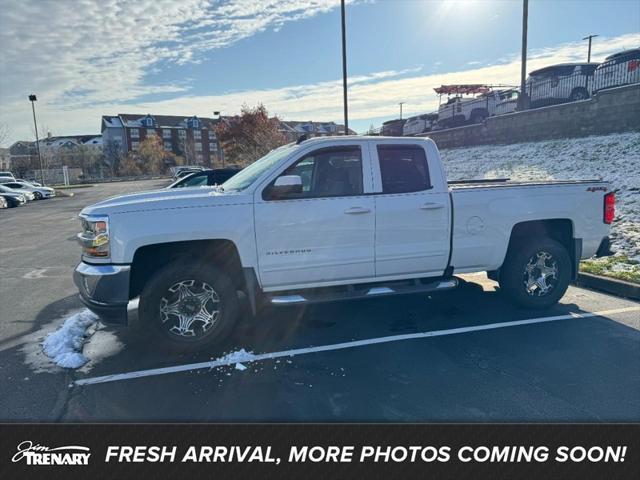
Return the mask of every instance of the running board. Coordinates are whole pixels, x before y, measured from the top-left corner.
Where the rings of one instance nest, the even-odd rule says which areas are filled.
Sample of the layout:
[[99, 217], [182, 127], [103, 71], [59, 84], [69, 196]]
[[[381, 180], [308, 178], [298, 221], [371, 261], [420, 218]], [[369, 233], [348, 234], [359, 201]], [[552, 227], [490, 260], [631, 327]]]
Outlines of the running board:
[[454, 288], [458, 285], [458, 280], [454, 278], [444, 280], [440, 280], [429, 283], [417, 283], [410, 285], [388, 286], [378, 286], [360, 290], [353, 288], [349, 288], [343, 291], [333, 292], [326, 292], [318, 291], [307, 293], [280, 295], [274, 295], [269, 297], [270, 303], [274, 305], [289, 305], [328, 302], [345, 300], [371, 298], [390, 295], [422, 293], [446, 290]]

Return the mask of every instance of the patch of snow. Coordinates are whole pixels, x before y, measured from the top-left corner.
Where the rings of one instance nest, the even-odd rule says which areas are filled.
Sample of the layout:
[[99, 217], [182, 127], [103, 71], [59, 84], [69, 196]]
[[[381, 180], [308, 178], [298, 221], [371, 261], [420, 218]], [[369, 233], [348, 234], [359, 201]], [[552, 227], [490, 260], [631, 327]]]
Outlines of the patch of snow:
[[87, 330], [97, 322], [97, 316], [88, 310], [84, 310], [66, 319], [62, 326], [54, 332], [47, 335], [42, 344], [44, 353], [60, 367], [73, 369], [81, 367], [87, 363], [88, 359], [84, 356], [82, 352], [84, 344], [88, 336]]
[[248, 368], [241, 362], [250, 362], [254, 360], [255, 356], [252, 352], [248, 352], [243, 348], [237, 351], [231, 352], [215, 360], [222, 361], [230, 363], [235, 363], [235, 369], [242, 371]]

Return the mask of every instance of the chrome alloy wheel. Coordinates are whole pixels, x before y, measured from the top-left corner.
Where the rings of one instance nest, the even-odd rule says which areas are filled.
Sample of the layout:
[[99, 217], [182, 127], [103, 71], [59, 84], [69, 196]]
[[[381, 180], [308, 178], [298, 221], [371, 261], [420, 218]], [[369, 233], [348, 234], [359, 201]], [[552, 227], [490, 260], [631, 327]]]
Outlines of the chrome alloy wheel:
[[523, 274], [523, 282], [528, 296], [541, 297], [548, 295], [554, 289], [558, 282], [558, 264], [554, 257], [549, 253], [545, 251], [540, 251], [530, 257], [525, 267]]
[[208, 283], [194, 280], [183, 280], [172, 285], [160, 301], [160, 314], [161, 320], [168, 332], [174, 335], [194, 339], [201, 336], [217, 323], [220, 316], [220, 302], [218, 294]]

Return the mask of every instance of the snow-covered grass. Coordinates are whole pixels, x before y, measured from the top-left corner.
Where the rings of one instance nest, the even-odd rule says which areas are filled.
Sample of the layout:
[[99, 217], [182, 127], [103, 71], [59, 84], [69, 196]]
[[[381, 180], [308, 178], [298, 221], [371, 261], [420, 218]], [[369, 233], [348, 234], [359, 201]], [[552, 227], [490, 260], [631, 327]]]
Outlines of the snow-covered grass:
[[42, 344], [44, 353], [56, 363], [60, 367], [73, 369], [82, 367], [88, 360], [82, 353], [84, 343], [88, 335], [87, 330], [97, 322], [97, 316], [88, 310], [84, 310], [66, 319], [63, 325], [57, 330], [47, 335]]
[[612, 250], [617, 253], [613, 259], [595, 259], [584, 262], [584, 269], [640, 283], [640, 132], [627, 133], [506, 145], [497, 145], [450, 149], [440, 151], [449, 180], [507, 177], [513, 180], [525, 180], [602, 179], [610, 181], [616, 192], [616, 217], [612, 226]]

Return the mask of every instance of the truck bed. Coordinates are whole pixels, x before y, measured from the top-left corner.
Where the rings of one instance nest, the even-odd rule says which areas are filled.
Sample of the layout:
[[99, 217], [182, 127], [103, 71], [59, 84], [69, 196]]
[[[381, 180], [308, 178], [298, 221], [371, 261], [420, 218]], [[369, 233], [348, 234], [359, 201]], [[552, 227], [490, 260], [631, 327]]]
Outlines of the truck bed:
[[567, 185], [575, 185], [599, 183], [606, 183], [605, 181], [598, 179], [576, 180], [558, 180], [536, 181], [513, 181], [508, 178], [499, 178], [497, 179], [476, 179], [449, 181], [448, 184], [452, 190], [458, 190], [474, 188], [520, 187], [527, 186], [544, 186]]

